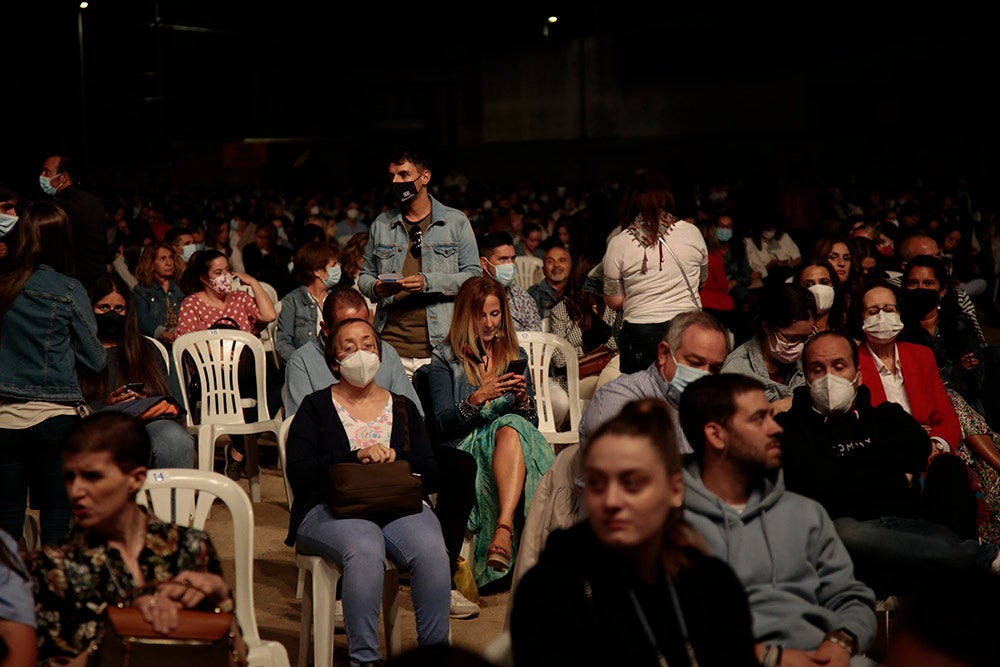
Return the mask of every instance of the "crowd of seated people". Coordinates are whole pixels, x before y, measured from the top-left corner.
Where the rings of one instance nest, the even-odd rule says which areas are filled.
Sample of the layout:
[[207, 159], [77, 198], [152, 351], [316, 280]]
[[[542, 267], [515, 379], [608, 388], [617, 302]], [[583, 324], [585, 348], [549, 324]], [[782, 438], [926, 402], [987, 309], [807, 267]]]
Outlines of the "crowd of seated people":
[[[77, 243], [71, 234], [89, 232], [55, 202], [0, 190], [14, 221], [0, 238], [0, 431], [5, 441], [41, 444], [4, 461], [3, 528], [18, 537], [28, 496], [42, 512], [43, 542], [55, 544], [71, 526], [69, 504], [51, 453], [81, 421], [79, 405], [107, 413], [124, 403], [188, 391], [143, 335], [169, 347], [186, 332], [232, 328], [258, 335], [275, 319], [277, 362], [268, 365], [271, 412], [295, 419], [289, 444], [289, 479], [300, 502], [288, 543], [339, 562], [345, 569], [343, 602], [352, 661], [378, 661], [376, 575], [349, 559], [390, 559], [412, 571], [421, 643], [444, 643], [449, 581], [451, 618], [469, 618], [479, 610], [454, 587], [463, 536], [476, 535], [473, 578], [483, 590], [510, 585], [535, 490], [555, 463], [555, 453], [537, 428], [534, 375], [513, 363], [527, 357], [515, 334], [540, 328], [567, 339], [579, 356], [599, 349], [629, 355], [618, 373], [656, 375], [647, 389], [670, 407], [625, 406], [671, 426], [669, 443], [645, 442], [635, 455], [663, 459], [658, 503], [685, 502], [674, 481], [689, 476], [716, 495], [713, 452], [748, 444], [736, 423], [750, 394], [774, 418], [768, 442], [791, 437], [796, 402], [811, 397], [817, 415], [838, 395], [868, 400], [858, 412], [898, 403], [892, 417], [926, 435], [927, 454], [894, 481], [931, 494], [948, 487], [951, 501], [926, 501], [919, 515], [963, 541], [1000, 539], [1000, 470], [996, 354], [982, 327], [994, 322], [994, 231], [957, 196], [864, 205], [839, 207], [850, 214], [821, 221], [824, 233], [798, 235], [801, 223], [741, 206], [740, 188], [726, 185], [727, 196], [677, 197], [660, 173], [641, 173], [626, 188], [548, 190], [523, 184], [511, 190], [434, 187], [430, 161], [416, 154], [390, 160], [391, 187], [325, 195], [274, 190], [103, 197], [106, 230], [98, 277], [80, 273], [77, 266], [93, 267], [92, 243]], [[381, 526], [363, 541], [341, 540], [336, 518], [310, 515], [321, 503], [316, 470], [340, 461], [394, 461], [397, 449], [424, 473], [425, 490], [436, 502], [406, 525]], [[672, 658], [681, 649], [693, 566], [715, 568], [714, 535], [691, 536], [667, 548], [662, 570], [629, 561], [635, 572], [609, 584], [636, 579], [635, 597], [610, 598], [612, 610], [668, 622], [669, 630], [635, 637]], [[561, 356], [547, 379], [556, 397], [594, 399], [585, 420], [601, 447], [577, 458], [592, 511], [610, 514], [607, 485], [621, 483], [627, 496], [635, 483], [599, 456], [606, 448], [655, 435], [622, 423], [605, 432], [598, 428], [618, 415], [606, 413], [608, 376], [588, 378], [581, 396], [568, 397]], [[726, 385], [735, 402], [725, 417], [708, 411], [696, 432], [703, 466], [682, 476], [677, 462], [658, 451], [692, 439], [680, 432], [682, 395], [700, 376], [720, 374], [747, 376], [760, 384]], [[802, 641], [760, 635], [750, 582], [741, 579], [746, 562], [727, 563], [747, 593], [755, 632], [732, 654], [780, 664], [780, 650], [860, 652], [870, 644], [868, 620], [830, 626]], [[146, 467], [194, 467], [195, 444], [178, 419], [146, 416], [144, 427], [152, 446]], [[855, 374], [810, 371], [802, 352], [823, 332], [842, 335], [856, 348]], [[556, 556], [532, 557], [545, 573], [572, 536], [616, 562], [632, 553], [591, 516], [591, 531], [555, 540]], [[722, 322], [693, 324], [720, 335], [704, 353], [669, 327], [697, 310]], [[530, 290], [516, 285], [519, 255], [541, 258], [543, 269]], [[69, 294], [72, 306], [53, 325], [34, 316], [57, 293]], [[223, 471], [236, 480], [245, 475], [243, 442], [233, 436]], [[853, 530], [838, 549], [863, 558], [868, 534]], [[61, 377], [39, 378], [51, 353], [62, 353]], [[524, 596], [545, 596], [550, 577], [535, 574]], [[748, 472], [741, 468], [748, 495], [773, 489]], [[346, 438], [317, 437], [316, 422], [335, 424]], [[691, 515], [684, 529], [705, 529], [715, 519]], [[969, 558], [979, 565], [996, 566], [989, 548]], [[788, 488], [809, 495], [801, 472], [797, 469]], [[404, 416], [416, 452], [402, 453]], [[678, 515], [667, 510], [653, 527], [674, 526]], [[339, 302], [352, 303], [356, 317], [336, 317]], [[253, 368], [242, 367], [240, 384], [254, 385]], [[695, 652], [703, 650], [697, 626], [691, 628]], [[382, 539], [399, 549], [375, 549]], [[676, 583], [681, 603], [669, 602]]]

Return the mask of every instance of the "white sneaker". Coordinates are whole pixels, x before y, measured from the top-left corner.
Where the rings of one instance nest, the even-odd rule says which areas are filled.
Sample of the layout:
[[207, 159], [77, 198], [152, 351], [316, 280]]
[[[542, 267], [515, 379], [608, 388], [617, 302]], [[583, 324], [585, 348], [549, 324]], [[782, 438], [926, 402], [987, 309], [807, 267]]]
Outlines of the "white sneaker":
[[480, 606], [469, 600], [456, 589], [452, 589], [450, 601], [450, 617], [456, 619], [467, 619], [477, 617], [480, 613]]

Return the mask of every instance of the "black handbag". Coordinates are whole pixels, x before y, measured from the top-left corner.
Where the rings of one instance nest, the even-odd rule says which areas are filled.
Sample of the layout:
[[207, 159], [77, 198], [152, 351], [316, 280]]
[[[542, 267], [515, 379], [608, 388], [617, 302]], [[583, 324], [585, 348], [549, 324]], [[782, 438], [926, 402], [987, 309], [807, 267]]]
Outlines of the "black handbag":
[[[392, 462], [372, 464], [341, 463], [330, 466], [328, 470], [327, 503], [333, 516], [338, 519], [353, 518], [365, 519], [383, 525], [401, 517], [419, 513], [422, 509], [423, 495], [423, 485], [419, 477], [413, 475], [409, 461], [397, 460]], [[409, 426], [405, 403], [401, 397], [393, 396], [394, 405], [403, 416], [404, 436], [404, 452], [410, 449]]]

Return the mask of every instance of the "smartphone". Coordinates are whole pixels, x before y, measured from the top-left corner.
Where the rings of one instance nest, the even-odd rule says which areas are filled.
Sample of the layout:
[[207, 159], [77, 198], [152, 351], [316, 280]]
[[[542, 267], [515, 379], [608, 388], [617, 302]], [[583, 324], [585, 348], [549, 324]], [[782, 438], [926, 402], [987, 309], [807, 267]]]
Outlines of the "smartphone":
[[505, 373], [513, 373], [517, 375], [525, 375], [527, 368], [529, 362], [525, 359], [515, 359], [510, 362], [507, 367]]
[[127, 390], [137, 393], [142, 393], [144, 389], [144, 383], [128, 383], [126, 386]]

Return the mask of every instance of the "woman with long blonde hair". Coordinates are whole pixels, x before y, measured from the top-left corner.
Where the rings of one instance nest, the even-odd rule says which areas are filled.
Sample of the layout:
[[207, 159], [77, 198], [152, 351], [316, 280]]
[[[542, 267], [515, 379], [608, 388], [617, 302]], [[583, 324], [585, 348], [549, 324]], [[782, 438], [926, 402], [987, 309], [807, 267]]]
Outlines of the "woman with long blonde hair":
[[466, 281], [458, 291], [448, 340], [434, 349], [428, 375], [433, 411], [438, 433], [456, 447], [473, 455], [477, 460], [476, 496], [469, 520], [469, 530], [482, 536], [492, 535], [491, 539], [478, 539], [473, 572], [480, 587], [505, 575], [514, 559], [522, 522], [515, 517], [523, 496], [523, 518], [527, 513], [535, 487], [554, 460], [553, 449], [537, 429], [537, 415], [530, 376], [526, 369], [527, 356], [518, 344], [504, 288], [490, 277], [477, 276]]

